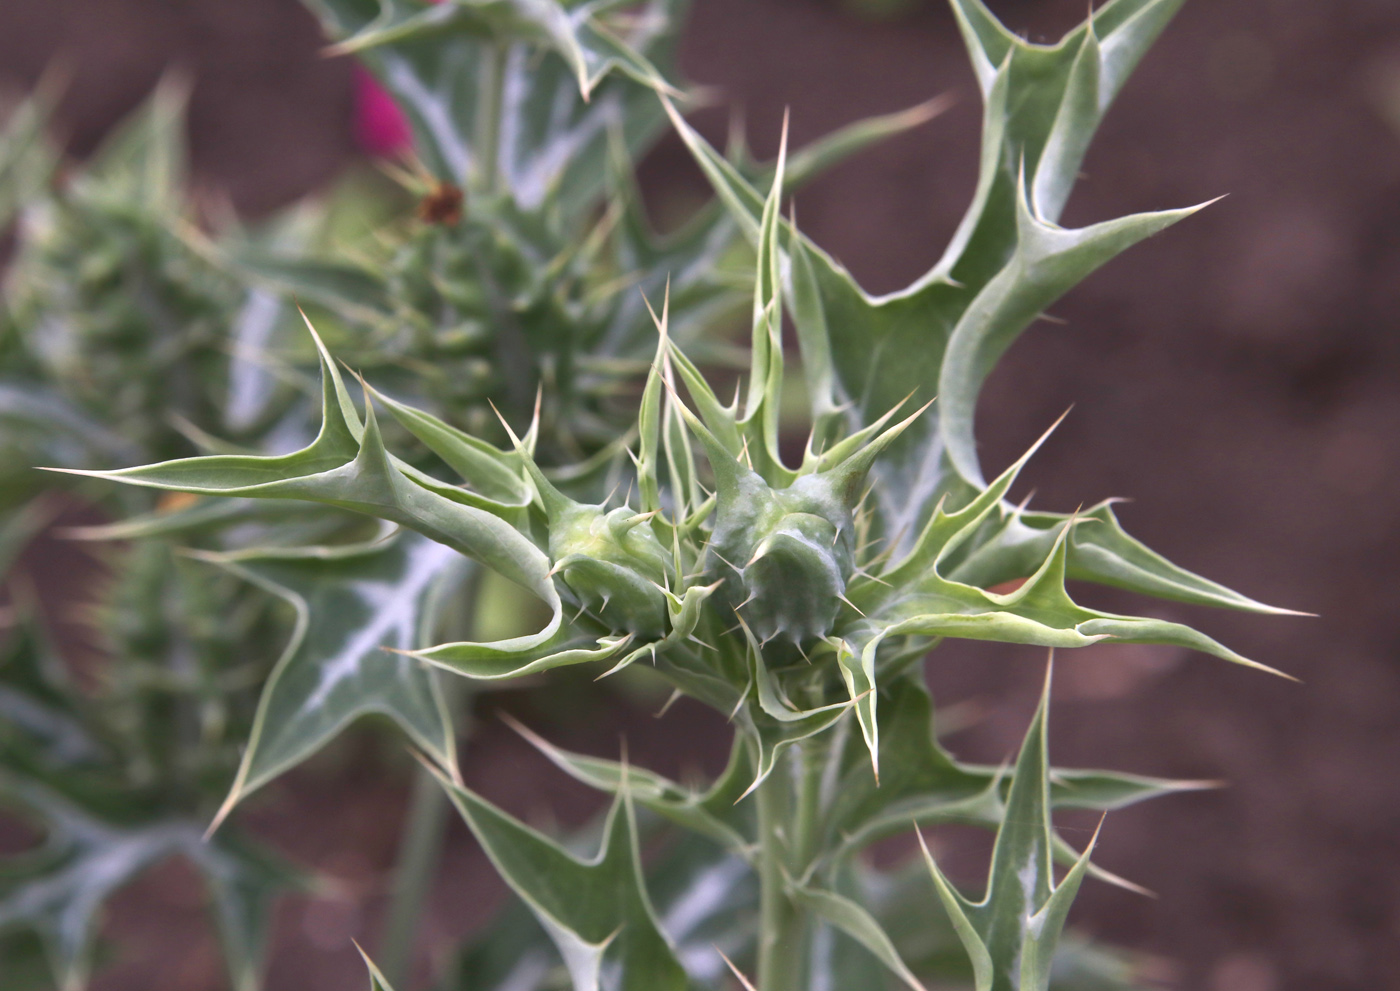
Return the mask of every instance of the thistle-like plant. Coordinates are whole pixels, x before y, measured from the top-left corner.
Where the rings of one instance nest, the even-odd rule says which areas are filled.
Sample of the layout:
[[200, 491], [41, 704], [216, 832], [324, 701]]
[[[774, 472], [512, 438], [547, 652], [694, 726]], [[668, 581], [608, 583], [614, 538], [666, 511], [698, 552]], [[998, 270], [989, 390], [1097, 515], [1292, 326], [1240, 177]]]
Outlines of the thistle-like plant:
[[[517, 19], [409, 25], [362, 17], [364, 4], [322, 4], [329, 23], [374, 64], [419, 122], [419, 174], [401, 174], [425, 196], [420, 217], [394, 222], [340, 262], [307, 255], [315, 210], [256, 232], [208, 236], [191, 206], [184, 159], [180, 87], [169, 83], [87, 163], [62, 175], [43, 133], [50, 93], [12, 115], [0, 149], [0, 221], [19, 216], [0, 339], [0, 440], [7, 449], [0, 562], [7, 566], [45, 521], [43, 476], [23, 466], [156, 460], [207, 449], [274, 450], [309, 432], [296, 391], [298, 352], [285, 335], [291, 291], [345, 325], [341, 344], [383, 384], [427, 400], [448, 419], [480, 428], [491, 402], [518, 414], [547, 380], [551, 399], [540, 462], [556, 466], [609, 440], [619, 384], [645, 367], [645, 308], [631, 281], [658, 292], [674, 270], [683, 325], [693, 332], [736, 297], [718, 262], [735, 249], [735, 225], [716, 207], [666, 241], [651, 234], [632, 183], [631, 164], [664, 119], [648, 85], [660, 71], [619, 41], [593, 38], [632, 72], [627, 82], [603, 66], [580, 78], [571, 45], [538, 30], [542, 7]], [[38, 935], [59, 982], [80, 985], [88, 968], [97, 913], [111, 890], [166, 854], [185, 852], [221, 794], [225, 808], [311, 754], [363, 713], [388, 715], [433, 759], [450, 767], [455, 751], [448, 700], [423, 663], [379, 648], [418, 649], [457, 625], [440, 616], [472, 611], [470, 562], [412, 533], [361, 543], [345, 516], [254, 504], [171, 499], [136, 519], [83, 532], [94, 539], [181, 540], [230, 574], [216, 577], [160, 544], [105, 556], [113, 575], [89, 615], [106, 673], [93, 698], [72, 684], [37, 615], [22, 610], [0, 677], [8, 713], [21, 713], [8, 754], [16, 760], [58, 727], [94, 740], [84, 760], [10, 764], [0, 790], [54, 842], [0, 891], [0, 929], [19, 934], [0, 950], [5, 972], [18, 974], [26, 933]], [[236, 986], [255, 985], [270, 892], [292, 878], [247, 854], [233, 832], [203, 857], [220, 909]], [[110, 815], [157, 838], [102, 876], [88, 869], [48, 797], [69, 794], [84, 775], [107, 778], [106, 798], [68, 809], [101, 844], [116, 842]], [[646, 10], [573, 25], [582, 34], [616, 28], [663, 66], [681, 5], [655, 3]], [[861, 124], [806, 152], [805, 173], [926, 115], [927, 110]], [[153, 509], [135, 491], [88, 486], [82, 493], [118, 517]], [[53, 685], [29, 677], [39, 649]], [[277, 622], [276, 600], [290, 604], [293, 623]], [[336, 546], [277, 549], [324, 539]], [[489, 69], [464, 79], [464, 65]]]
[[[236, 830], [206, 845], [200, 837], [238, 767], [240, 747], [252, 728], [258, 691], [290, 629], [271, 595], [178, 554], [169, 539], [149, 539], [138, 546], [111, 548], [69, 577], [60, 601], [39, 606], [19, 583], [0, 619], [7, 631], [0, 647], [0, 805], [34, 827], [42, 843], [5, 861], [0, 893], [0, 972], [18, 988], [84, 986], [102, 908], [110, 895], [155, 863], [177, 854], [191, 860], [207, 883], [235, 988], [257, 985], [273, 896], [298, 883], [298, 874]], [[0, 330], [0, 575], [12, 579], [11, 565], [66, 500], [34, 462], [79, 465], [193, 453], [217, 432], [256, 450], [280, 434], [306, 432], [304, 403], [268, 369], [263, 349], [295, 310], [236, 280], [209, 257], [205, 236], [197, 232], [185, 169], [182, 92], [169, 81], [87, 161], [62, 171], [45, 133], [53, 92], [45, 91], [13, 113], [0, 137], [0, 221], [16, 220]], [[237, 506], [158, 505], [145, 494], [88, 486], [70, 494], [110, 517], [146, 515], [99, 531], [110, 538], [178, 536], [186, 545], [220, 547], [220, 524], [249, 521]], [[254, 527], [315, 540], [356, 526], [348, 517], [316, 520], [277, 512]], [[87, 678], [73, 675], [73, 624], [62, 621], [76, 612], [90, 645]]]
[[[957, 936], [976, 991], [1050, 987], [1067, 908], [1085, 874], [1102, 873], [1054, 831], [1053, 808], [1108, 809], [1194, 785], [1048, 765], [1045, 697], [1013, 767], [961, 764], [938, 744], [921, 659], [944, 639], [981, 639], [1062, 649], [1102, 642], [1172, 644], [1254, 664], [1192, 628], [1154, 618], [1110, 614], [1074, 602], [1064, 584], [1071, 577], [1199, 604], [1278, 612], [1175, 567], [1124, 533], [1107, 504], [1074, 514], [1033, 513], [1006, 500], [1030, 453], [987, 481], [976, 454], [971, 420], [980, 385], [996, 359], [1042, 309], [1117, 253], [1190, 214], [1189, 210], [1132, 216], [1073, 231], [1056, 224], [1093, 131], [1132, 67], [1178, 6], [1176, 0], [1112, 0], [1056, 46], [1033, 46], [1008, 33], [977, 0], [953, 0], [986, 100], [982, 171], [973, 205], [940, 264], [905, 291], [874, 299], [782, 217], [783, 156], [764, 195], [685, 123], [663, 85], [655, 93], [756, 252], [750, 374], [744, 391], [727, 405], [671, 333], [668, 300], [655, 318], [657, 342], [637, 412], [630, 484], [594, 499], [564, 492], [540, 465], [541, 418], [497, 446], [367, 387], [361, 412], [329, 353], [322, 347], [322, 427], [312, 444], [288, 456], [209, 456], [93, 474], [134, 485], [214, 496], [305, 500], [373, 516], [413, 532], [421, 553], [458, 553], [516, 583], [546, 605], [550, 619], [535, 632], [502, 640], [453, 642], [409, 652], [439, 669], [489, 682], [582, 663], [608, 674], [639, 663], [730, 718], [736, 735], [728, 770], [699, 792], [630, 765], [565, 753], [532, 736], [550, 759], [583, 782], [615, 795], [593, 858], [583, 859], [467, 790], [438, 753], [442, 784], [489, 856], [554, 946], [575, 990], [678, 988], [722, 979], [718, 955], [684, 947], [676, 912], [659, 913], [639, 852], [646, 811], [698, 836], [743, 876], [754, 876], [755, 925], [727, 945], [763, 991], [930, 981], [862, 878], [861, 851], [881, 837], [946, 822], [979, 822], [998, 830], [986, 894], [976, 903], [952, 888], [935, 865], [924, 896], [931, 929]], [[778, 414], [785, 383], [784, 312], [797, 329], [813, 433], [799, 462], [784, 460]], [[386, 449], [379, 409], [461, 479], [450, 483]], [[442, 10], [412, 9], [404, 25], [444, 24], [517, 7], [460, 2]], [[259, 733], [277, 733], [276, 713], [265, 707]], [[1070, 867], [1056, 884], [1053, 862]]]
[[[582, 461], [615, 441], [630, 417], [625, 398], [650, 361], [651, 331], [641, 297], [658, 297], [669, 279], [673, 298], [672, 334], [711, 357], [723, 354], [720, 342], [701, 333], [742, 302], [747, 276], [742, 241], [726, 212], [714, 203], [668, 235], [654, 233], [635, 182], [635, 166], [666, 124], [654, 88], [682, 97], [672, 83], [674, 50], [688, 4], [685, 0], [651, 0], [645, 3], [380, 3], [376, 0], [309, 0], [339, 52], [356, 54], [398, 100], [413, 127], [413, 149], [404, 166], [388, 170], [419, 200], [417, 214], [311, 263], [252, 251], [232, 261], [362, 332], [340, 355], [382, 386], [412, 397], [448, 422], [477, 436], [502, 440], [492, 407], [522, 419], [542, 396], [538, 457], [548, 467]], [[939, 107], [935, 105], [858, 123], [802, 151], [789, 175], [794, 186], [873, 141], [921, 122]], [[741, 159], [746, 174], [763, 175], [765, 168]]]

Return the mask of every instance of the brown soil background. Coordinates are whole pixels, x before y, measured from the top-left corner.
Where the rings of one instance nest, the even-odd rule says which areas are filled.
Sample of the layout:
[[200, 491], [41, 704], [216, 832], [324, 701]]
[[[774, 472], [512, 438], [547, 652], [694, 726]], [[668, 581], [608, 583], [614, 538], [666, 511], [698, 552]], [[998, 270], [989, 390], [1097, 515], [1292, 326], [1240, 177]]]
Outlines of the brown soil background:
[[[1134, 498], [1120, 513], [1130, 530], [1180, 563], [1266, 601], [1321, 613], [1321, 619], [1270, 619], [1162, 608], [1306, 682], [1295, 686], [1161, 648], [1092, 649], [1062, 656], [1051, 725], [1055, 760], [1229, 782], [1230, 789], [1158, 802], [1109, 817], [1100, 862], [1161, 893], [1158, 901], [1090, 885], [1075, 912], [1079, 926], [1162, 957], [1173, 986], [1206, 991], [1335, 991], [1400, 987], [1400, 608], [1396, 608], [1400, 529], [1400, 7], [1392, 0], [1197, 0], [1186, 7], [1127, 88], [1091, 153], [1067, 223], [1231, 196], [1117, 261], [1055, 307], [1068, 326], [1037, 323], [988, 382], [979, 422], [986, 464], [1005, 464], [1069, 405], [1075, 411], [1026, 473], [1042, 507], [1065, 510], [1115, 494]], [[697, 0], [682, 59], [690, 79], [719, 87], [746, 111], [753, 145], [770, 155], [785, 105], [798, 144], [856, 118], [955, 91], [962, 99], [947, 115], [842, 167], [798, 197], [803, 227], [876, 291], [901, 287], [934, 262], [973, 189], [979, 103], [950, 14], [933, 0], [893, 22], [869, 22], [821, 0]], [[191, 142], [199, 179], [255, 215], [325, 184], [350, 158], [348, 66], [319, 58], [316, 25], [293, 0], [6, 0], [0, 7], [0, 85], [25, 88], [58, 55], [75, 74], [63, 118], [81, 154], [173, 64], [192, 72]], [[279, 912], [270, 991], [364, 986], [348, 938], [373, 939], [405, 789], [404, 767], [366, 739], [340, 746], [279, 786], [250, 815], [292, 855], [341, 879], [334, 897], [289, 899]], [[194, 881], [174, 864], [124, 893], [107, 926], [128, 948], [97, 982], [100, 991], [221, 988], [222, 980]], [[935, 653], [929, 672], [941, 701], [980, 700], [987, 716], [948, 741], [961, 756], [997, 761], [1016, 745], [1043, 670], [1038, 652], [952, 644]], [[661, 723], [619, 703], [588, 718], [525, 701], [535, 722], [564, 744], [607, 754], [625, 731], [635, 758], [675, 774], [684, 762], [714, 763], [715, 721], [683, 708]], [[488, 719], [467, 753], [468, 779], [518, 812], [576, 822], [596, 801], [560, 782]], [[425, 941], [425, 960], [482, 918], [501, 894], [478, 850], [454, 829]], [[1011, 27], [1043, 41], [1083, 16], [1084, 0], [992, 0]], [[652, 189], [694, 189], [698, 179], [672, 141], [645, 168]], [[950, 840], [954, 869], [975, 876], [977, 851]], [[717, 138], [725, 118], [714, 112], [701, 120]]]

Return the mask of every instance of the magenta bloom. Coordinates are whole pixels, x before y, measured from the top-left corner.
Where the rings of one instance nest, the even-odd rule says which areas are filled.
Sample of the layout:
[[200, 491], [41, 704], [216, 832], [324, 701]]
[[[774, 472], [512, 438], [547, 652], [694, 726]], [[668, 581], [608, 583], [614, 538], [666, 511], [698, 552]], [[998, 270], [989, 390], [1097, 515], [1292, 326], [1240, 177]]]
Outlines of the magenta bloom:
[[363, 152], [374, 157], [394, 157], [411, 149], [413, 142], [412, 134], [406, 117], [394, 98], [365, 67], [356, 64], [354, 71], [354, 134], [356, 143]]

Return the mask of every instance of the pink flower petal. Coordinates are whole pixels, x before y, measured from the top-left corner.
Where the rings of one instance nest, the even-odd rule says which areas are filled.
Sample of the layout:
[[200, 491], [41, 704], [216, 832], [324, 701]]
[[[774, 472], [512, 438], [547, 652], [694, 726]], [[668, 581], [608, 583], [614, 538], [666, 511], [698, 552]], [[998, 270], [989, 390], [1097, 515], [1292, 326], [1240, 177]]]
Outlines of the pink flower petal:
[[356, 64], [354, 71], [354, 135], [356, 143], [363, 152], [374, 157], [394, 157], [412, 149], [413, 138], [407, 119], [395, 99], [365, 67]]

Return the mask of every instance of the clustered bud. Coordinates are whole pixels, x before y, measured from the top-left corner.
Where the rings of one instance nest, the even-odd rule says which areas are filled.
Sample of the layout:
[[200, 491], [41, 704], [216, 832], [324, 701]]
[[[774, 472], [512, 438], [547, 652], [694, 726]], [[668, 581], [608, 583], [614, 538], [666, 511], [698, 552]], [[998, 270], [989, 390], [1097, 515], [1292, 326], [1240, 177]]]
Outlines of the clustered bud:
[[854, 564], [854, 529], [852, 514], [834, 477], [828, 473], [800, 476], [788, 489], [773, 489], [753, 471], [742, 473], [736, 494], [720, 500], [709, 552], [709, 570], [725, 580], [724, 593], [754, 634], [763, 642], [780, 637], [796, 645], [825, 637], [834, 626]]
[[576, 504], [550, 514], [549, 550], [556, 572], [584, 609], [612, 629], [650, 638], [664, 637], [669, 625], [664, 585], [672, 559], [647, 524], [650, 514], [637, 514], [626, 506], [604, 513], [601, 506]]

